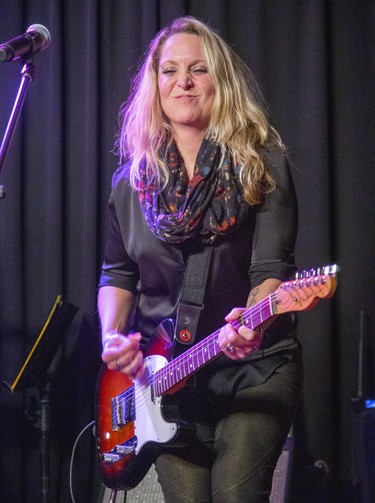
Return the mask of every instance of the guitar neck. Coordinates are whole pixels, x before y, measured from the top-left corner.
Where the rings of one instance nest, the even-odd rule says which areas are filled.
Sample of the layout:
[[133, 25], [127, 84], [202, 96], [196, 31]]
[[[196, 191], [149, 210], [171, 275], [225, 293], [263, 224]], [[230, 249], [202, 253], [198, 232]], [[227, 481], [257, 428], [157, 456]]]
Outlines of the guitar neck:
[[[231, 322], [237, 331], [242, 325], [253, 330], [273, 316], [288, 312], [311, 309], [322, 298], [330, 298], [336, 290], [336, 274], [338, 270], [338, 265], [331, 265], [297, 275], [295, 280], [282, 283], [276, 291], [250, 308], [245, 310], [237, 321]], [[173, 360], [153, 375], [151, 381], [156, 396], [160, 396], [194, 373], [221, 353], [218, 338], [220, 330], [218, 330]]]
[[[155, 395], [160, 396], [164, 394], [179, 383], [186, 379], [219, 355], [222, 351], [219, 345], [218, 337], [220, 330], [218, 330], [183, 353], [155, 373], [152, 377], [152, 383]], [[253, 330], [274, 315], [274, 293], [267, 297], [242, 313], [241, 317], [232, 323], [237, 330], [243, 325]]]

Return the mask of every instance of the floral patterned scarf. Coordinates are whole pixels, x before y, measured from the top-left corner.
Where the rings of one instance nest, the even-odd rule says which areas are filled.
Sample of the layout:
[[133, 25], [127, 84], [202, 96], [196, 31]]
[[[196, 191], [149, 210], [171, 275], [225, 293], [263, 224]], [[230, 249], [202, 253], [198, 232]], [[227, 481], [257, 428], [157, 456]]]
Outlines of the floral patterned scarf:
[[246, 206], [243, 201], [241, 188], [236, 167], [232, 165], [230, 158], [225, 155], [223, 160], [220, 146], [205, 138], [200, 147], [197, 157], [193, 176], [188, 184], [182, 158], [174, 142], [166, 151], [166, 157], [169, 168], [169, 180], [163, 191], [157, 191], [156, 187], [147, 185], [145, 167], [142, 178], [138, 184], [140, 203], [147, 223], [152, 232], [159, 238], [170, 243], [179, 243], [189, 238], [194, 239], [202, 243], [212, 243], [218, 235], [227, 233], [235, 229], [241, 220]]

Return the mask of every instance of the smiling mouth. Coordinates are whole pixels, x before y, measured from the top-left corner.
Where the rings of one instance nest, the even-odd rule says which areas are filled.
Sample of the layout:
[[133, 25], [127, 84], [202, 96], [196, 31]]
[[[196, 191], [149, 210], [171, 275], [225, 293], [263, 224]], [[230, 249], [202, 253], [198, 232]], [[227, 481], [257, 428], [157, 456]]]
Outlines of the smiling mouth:
[[198, 96], [194, 95], [190, 95], [190, 94], [188, 95], [178, 95], [173, 98], [178, 99], [191, 98], [195, 98]]

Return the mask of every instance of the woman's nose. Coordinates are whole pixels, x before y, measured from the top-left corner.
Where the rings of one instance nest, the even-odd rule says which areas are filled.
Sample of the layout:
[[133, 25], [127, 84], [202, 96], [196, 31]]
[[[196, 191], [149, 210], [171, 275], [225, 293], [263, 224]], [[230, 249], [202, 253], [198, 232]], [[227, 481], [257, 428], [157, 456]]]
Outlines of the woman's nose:
[[177, 85], [183, 89], [189, 89], [191, 86], [192, 88], [192, 81], [188, 73], [187, 75], [182, 75], [178, 80]]

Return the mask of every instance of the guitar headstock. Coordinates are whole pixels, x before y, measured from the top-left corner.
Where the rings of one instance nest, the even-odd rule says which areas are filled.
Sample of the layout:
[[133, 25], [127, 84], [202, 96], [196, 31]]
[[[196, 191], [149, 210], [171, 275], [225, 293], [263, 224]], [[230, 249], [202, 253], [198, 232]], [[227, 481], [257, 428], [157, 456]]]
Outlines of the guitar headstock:
[[272, 301], [274, 314], [280, 314], [288, 312], [297, 311], [308, 310], [313, 308], [321, 298], [328, 298], [332, 297], [336, 289], [337, 281], [337, 273], [340, 268], [336, 265], [329, 265], [317, 269], [313, 269], [296, 274], [296, 278], [294, 280], [282, 283], [272, 296]]

